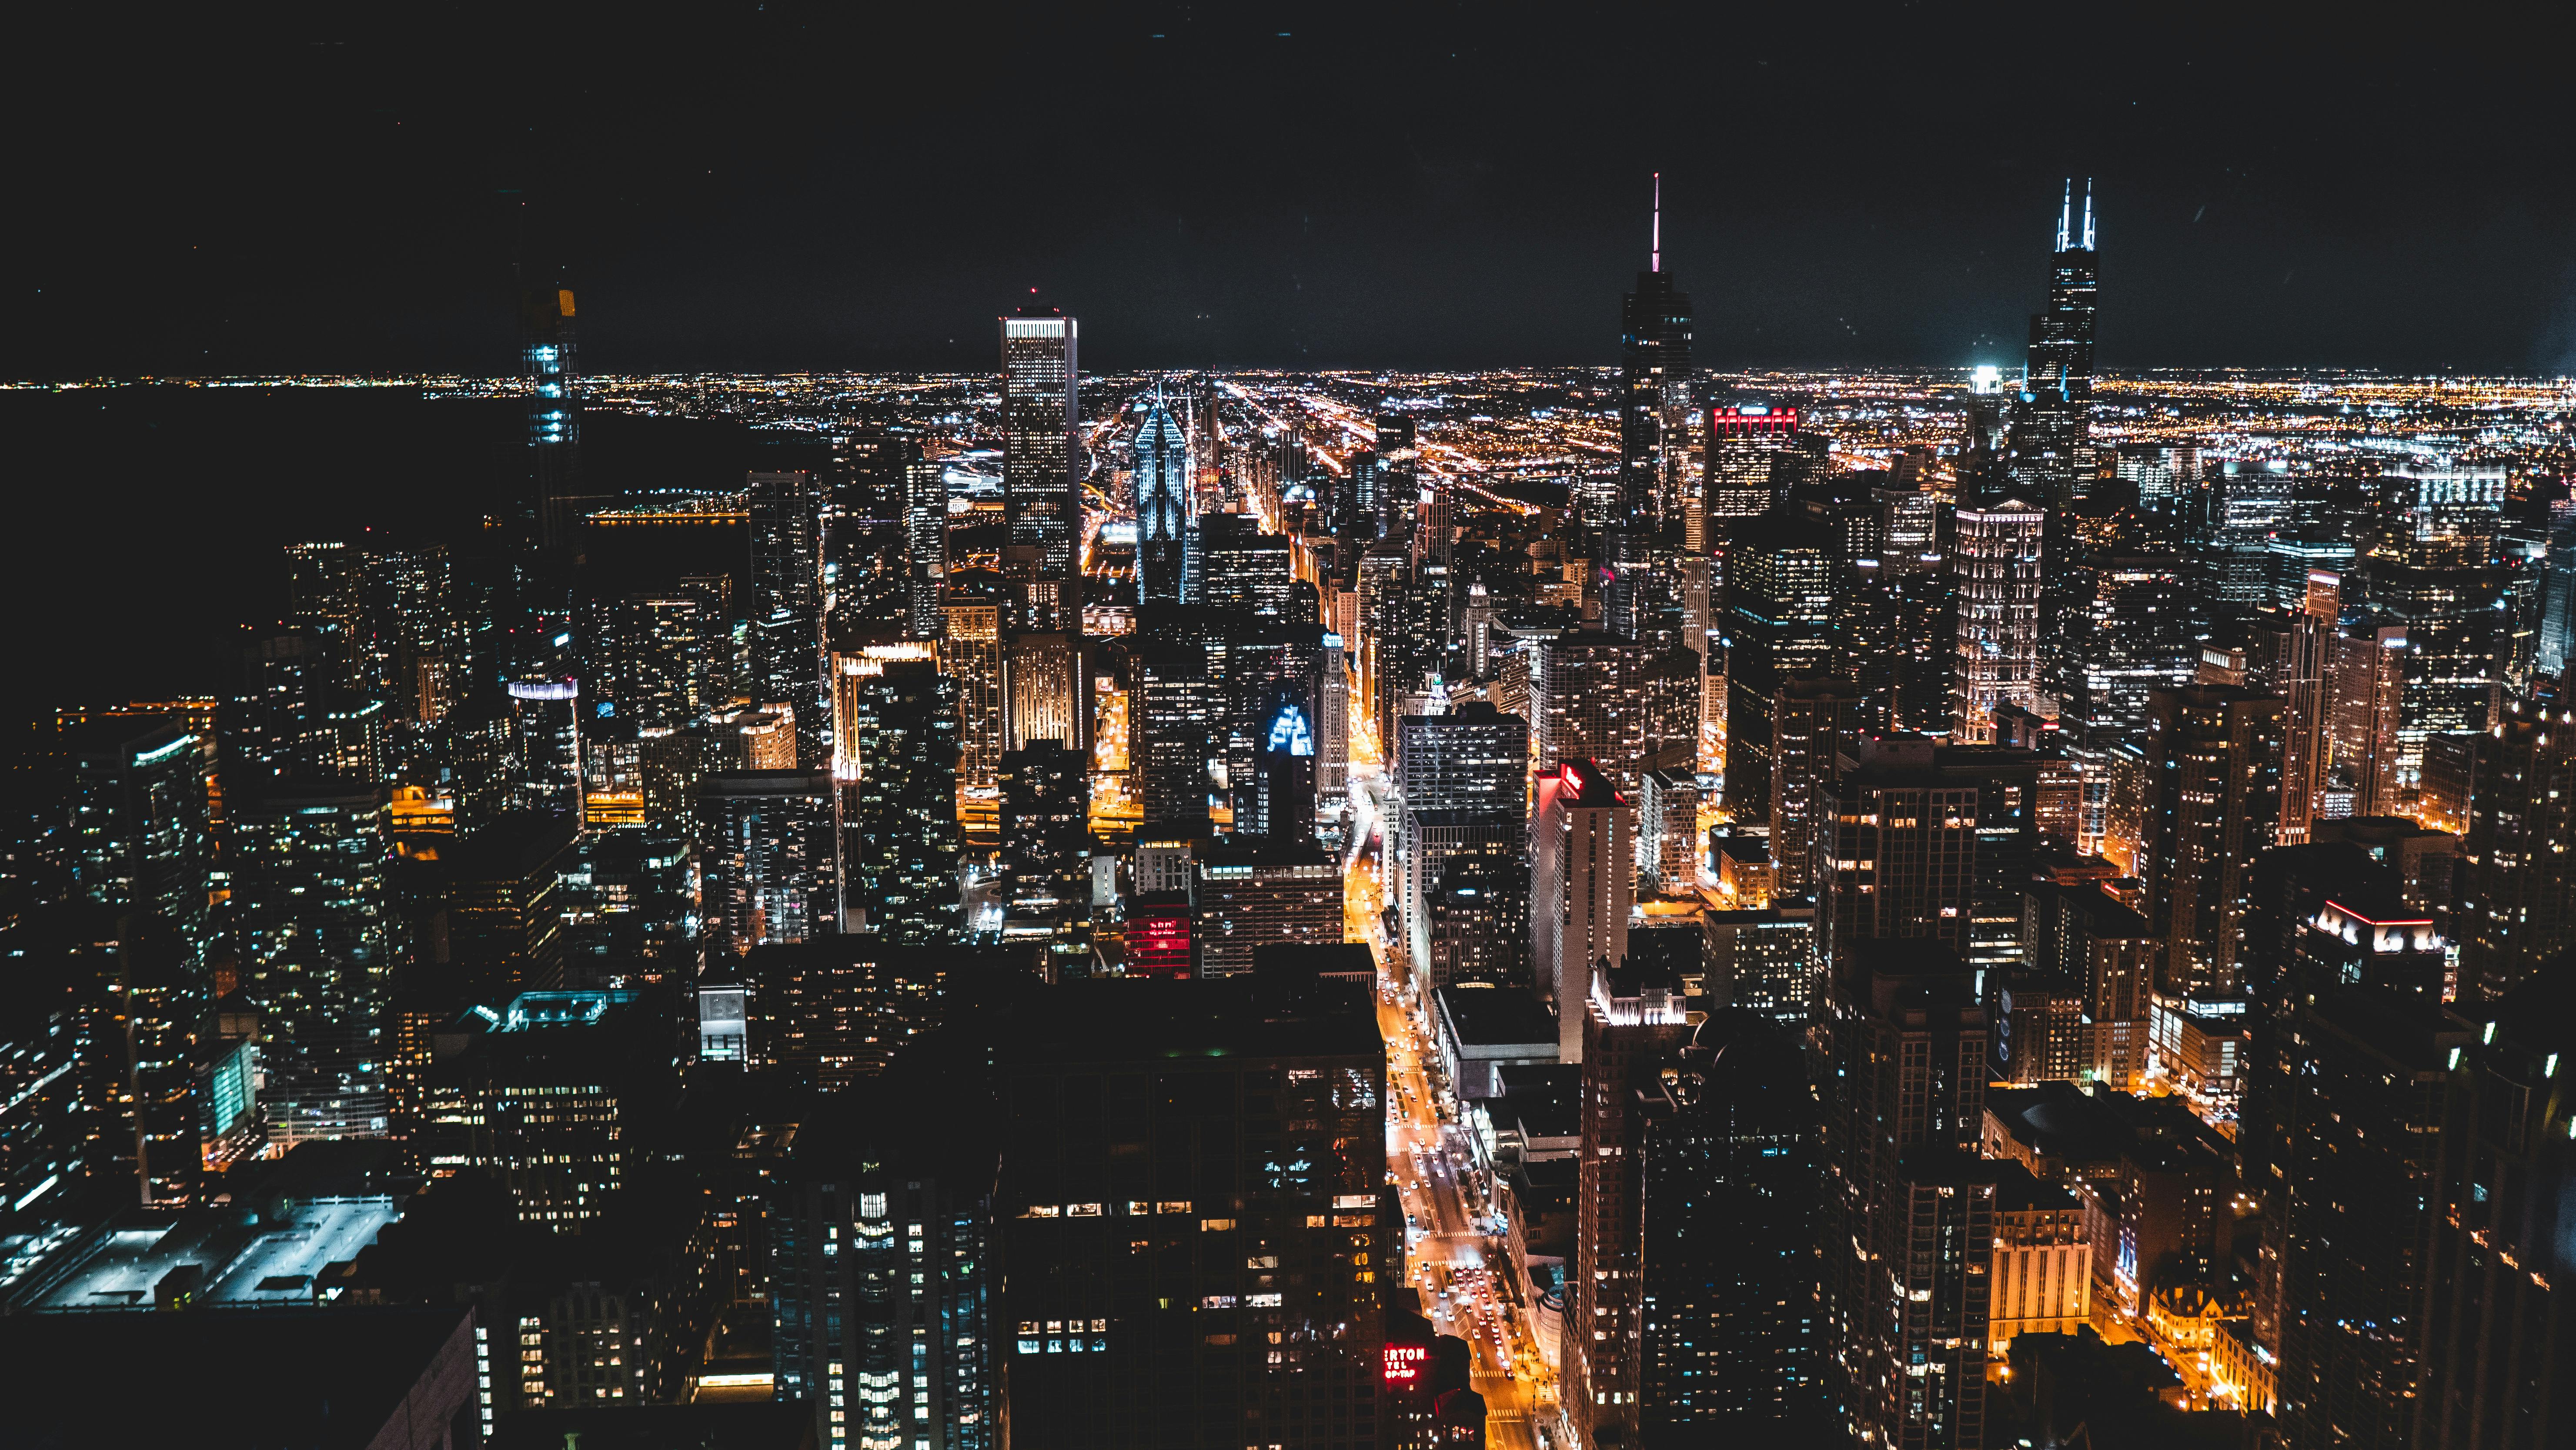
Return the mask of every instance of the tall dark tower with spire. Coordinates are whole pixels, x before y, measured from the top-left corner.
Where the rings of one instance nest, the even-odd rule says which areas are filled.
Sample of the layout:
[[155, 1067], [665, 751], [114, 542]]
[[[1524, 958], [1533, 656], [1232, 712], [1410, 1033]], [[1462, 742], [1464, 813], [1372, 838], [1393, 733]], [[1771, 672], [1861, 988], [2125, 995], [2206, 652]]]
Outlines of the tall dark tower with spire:
[[2062, 199], [2047, 307], [2031, 316], [2024, 382], [2013, 422], [2007, 474], [2011, 491], [2054, 512], [2082, 499], [2090, 491], [2089, 414], [2093, 383], [2096, 300], [2095, 228], [2089, 180], [2078, 227], [2071, 178]]
[[2096, 298], [2095, 234], [2090, 180], [2083, 201], [2080, 229], [2076, 228], [2071, 177], [2063, 197], [2056, 237], [2051, 285], [2046, 309], [2031, 316], [2025, 380], [2028, 388], [2054, 387], [2070, 400], [2089, 400], [2092, 388]]
[[578, 504], [580, 420], [574, 293], [551, 283], [523, 286], [520, 309], [523, 374], [528, 384], [527, 432], [530, 449], [536, 541], [547, 550], [569, 542]]
[[1692, 303], [1660, 266], [1660, 173], [1656, 173], [1650, 240], [1650, 268], [1637, 274], [1637, 287], [1623, 298], [1621, 409], [1621, 518], [1603, 521], [1619, 528], [1646, 528], [1668, 516], [1678, 522], [1675, 481], [1687, 471], [1686, 433], [1691, 406]]

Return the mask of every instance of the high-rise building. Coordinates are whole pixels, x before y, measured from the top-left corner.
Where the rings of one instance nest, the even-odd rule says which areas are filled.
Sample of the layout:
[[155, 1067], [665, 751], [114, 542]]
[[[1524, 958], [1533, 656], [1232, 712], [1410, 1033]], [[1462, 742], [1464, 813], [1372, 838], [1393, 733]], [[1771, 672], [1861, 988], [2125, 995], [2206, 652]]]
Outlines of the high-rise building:
[[[2435, 1450], [2538, 1445], [2568, 1422], [2570, 1385], [2576, 1383], [2576, 1339], [2566, 1334], [2556, 1287], [2567, 1263], [2564, 1215], [2550, 1210], [2576, 1166], [2576, 1142], [2567, 1129], [2566, 1062], [2576, 1061], [2576, 1007], [2566, 975], [2539, 978], [2494, 1004], [2488, 1026], [2444, 1059], [2439, 1165], [2385, 1201], [2355, 1204], [2375, 1218], [2412, 1207], [2411, 1194], [2428, 1191], [2429, 1252], [2417, 1275], [2430, 1286], [2422, 1333], [2423, 1363], [2415, 1382], [2415, 1444]], [[2344, 1335], [2352, 1349], [2401, 1350], [2393, 1336]], [[2381, 1143], [2374, 1133], [2370, 1150], [2384, 1162], [2416, 1148], [2414, 1144]], [[2409, 1088], [2425, 1080], [2410, 1071]]]
[[606, 702], [615, 718], [641, 729], [684, 727], [724, 704], [722, 658], [730, 647], [729, 628], [720, 606], [704, 588], [686, 587], [672, 590], [630, 594], [592, 602], [584, 611], [583, 639], [596, 703]]
[[1692, 404], [1692, 303], [1661, 267], [1660, 228], [1660, 179], [1658, 173], [1650, 268], [1637, 274], [1636, 288], [1623, 296], [1620, 411], [1622, 492], [1626, 513], [1619, 525], [1642, 528], [1661, 518], [1680, 523], [1674, 486], [1682, 473], [1687, 453], [1687, 423]]
[[1348, 797], [1350, 714], [1350, 687], [1345, 658], [1345, 636], [1327, 631], [1321, 641], [1316, 719], [1319, 746], [1318, 793], [1322, 801], [1335, 808]]
[[525, 991], [497, 1009], [487, 1007], [465, 1014], [456, 1027], [468, 1040], [433, 1069], [430, 1112], [436, 1153], [442, 1161], [485, 1171], [510, 1189], [520, 1221], [557, 1233], [578, 1233], [604, 1213], [646, 1153], [676, 1091], [666, 1027], [635, 990]]
[[2058, 223], [2047, 307], [2031, 317], [2023, 385], [2014, 414], [2005, 473], [2016, 490], [2048, 509], [2065, 509], [2088, 493], [2094, 468], [2089, 425], [2096, 309], [2095, 232], [2089, 183], [2078, 228], [2070, 180]]
[[1783, 681], [1796, 674], [1829, 672], [1837, 662], [1832, 627], [1838, 596], [1835, 546], [1827, 532], [1804, 518], [1773, 517], [1739, 526], [1727, 547], [1723, 590], [1726, 606], [1717, 629], [1725, 647], [1725, 806], [1738, 820], [1763, 821], [1770, 816], [1772, 706]]
[[1089, 750], [1091, 718], [1090, 680], [1082, 659], [1081, 634], [1022, 632], [1011, 635], [1003, 650], [1006, 714], [1004, 740], [1006, 749], [1018, 751], [1050, 740], [1079, 752]]
[[[1317, 804], [1317, 744], [1314, 724], [1303, 703], [1283, 690], [1269, 717], [1268, 728], [1260, 732], [1248, 818], [1238, 809], [1237, 831], [1281, 845], [1309, 845], [1314, 839]], [[1236, 792], [1238, 802], [1245, 800], [1245, 792]]]
[[828, 594], [828, 625], [835, 633], [846, 624], [872, 629], [902, 628], [909, 618], [911, 587], [908, 475], [924, 461], [919, 442], [874, 429], [863, 429], [833, 440], [835, 475], [826, 512], [822, 566]]
[[1637, 1356], [1638, 1445], [1683, 1446], [1721, 1432], [1822, 1443], [1826, 1436], [1819, 1294], [1817, 1112], [1796, 1038], [1758, 1012], [1738, 1010], [1710, 1015], [1673, 1058], [1670, 1079], [1658, 1071], [1638, 1085], [1637, 1218], [1652, 1230], [1640, 1236], [1638, 1337], [1624, 1346]]
[[525, 421], [533, 487], [529, 503], [537, 525], [533, 537], [548, 549], [571, 544], [581, 494], [579, 378], [574, 294], [568, 288], [533, 286], [522, 290], [519, 309], [522, 374], [530, 387]]
[[802, 1128], [770, 1219], [768, 1280], [775, 1311], [773, 1349], [777, 1393], [811, 1404], [812, 1444], [820, 1450], [993, 1450], [1003, 1443], [1000, 1377], [1012, 1340], [994, 1321], [1002, 1278], [993, 1202], [1002, 1153], [991, 1085], [980, 1072], [959, 1071], [962, 1054], [937, 1047], [900, 1059], [886, 1078], [845, 1090]]
[[1590, 974], [1597, 963], [1621, 964], [1628, 954], [1628, 921], [1634, 889], [1634, 806], [1609, 773], [1591, 760], [1573, 759], [1540, 767], [1536, 776], [1530, 828], [1531, 855], [1530, 934], [1535, 988], [1556, 1003], [1561, 1059], [1580, 1061]]
[[300, 780], [272, 782], [256, 800], [228, 804], [231, 934], [238, 955], [241, 990], [263, 1008], [268, 1111], [273, 1141], [289, 1146], [306, 1139], [382, 1135], [387, 1114], [379, 1016], [390, 997], [400, 926], [386, 899], [389, 807], [383, 788], [365, 782]]
[[1005, 754], [997, 771], [1000, 818], [1000, 871], [1004, 892], [1004, 939], [1041, 941], [1056, 964], [1079, 969], [1091, 952], [1091, 839], [1088, 828], [1089, 774], [1083, 754], [1056, 741], [1038, 741]]
[[1216, 977], [1252, 972], [1260, 947], [1338, 941], [1344, 916], [1345, 893], [1340, 868], [1333, 856], [1310, 843], [1283, 845], [1256, 843], [1211, 848], [1194, 858], [1198, 914], [1197, 969], [1203, 976]]
[[906, 546], [907, 623], [914, 638], [938, 638], [944, 622], [942, 609], [948, 565], [947, 550], [948, 493], [944, 460], [925, 458], [908, 461], [903, 470], [903, 511]]
[[2327, 784], [2332, 735], [2329, 726], [2336, 680], [2335, 653], [2339, 631], [2340, 577], [2330, 572], [2310, 570], [2303, 607], [2291, 615], [2274, 672], [2274, 689], [2284, 697], [2281, 813], [2277, 834], [2280, 844], [2293, 845], [2307, 841]]
[[959, 788], [968, 791], [990, 789], [1000, 756], [1006, 748], [1005, 665], [1001, 625], [1003, 605], [980, 589], [971, 592], [953, 581], [945, 595], [939, 657], [940, 670], [954, 680], [960, 754], [957, 770]]
[[1956, 592], [1957, 652], [1953, 738], [1965, 743], [1990, 743], [1995, 739], [1994, 712], [2003, 706], [2038, 710], [2044, 511], [2015, 499], [1956, 513], [1950, 564]]
[[1043, 632], [1067, 632], [1080, 628], [1078, 560], [1082, 515], [1082, 461], [1077, 440], [1077, 323], [1073, 318], [1028, 309], [1000, 321], [1004, 446], [1004, 496], [1008, 533], [1004, 564], [1016, 592], [1013, 626]]
[[1231, 1446], [1248, 1441], [1314, 1450], [1389, 1442], [1380, 1407], [1385, 1298], [1400, 1282], [1402, 1226], [1386, 1186], [1384, 1052], [1369, 991], [1281, 968], [1230, 981], [1105, 981], [1066, 984], [1012, 1014], [994, 1056], [1008, 1108], [999, 1199], [1001, 1295], [996, 1323], [1012, 1444], [1044, 1450], [1157, 1442]]
[[957, 876], [960, 846], [956, 808], [959, 755], [955, 682], [932, 657], [881, 658], [840, 656], [838, 660], [838, 717], [841, 739], [834, 773], [842, 810], [842, 915], [847, 928], [905, 946], [932, 947], [957, 940], [962, 912]]
[[[1579, 1000], [1583, 1097], [1574, 1251], [1560, 1343], [1564, 1402], [1585, 1447], [1611, 1446], [1635, 1442], [1642, 1408], [1641, 1387], [1646, 1340], [1645, 1151], [1649, 1122], [1649, 1096], [1692, 1033], [1677, 979], [1642, 967], [1595, 963]], [[1654, 1234], [1659, 1240], [1672, 1238], [1660, 1220]]]
[[1185, 545], [1192, 525], [1192, 459], [1189, 438], [1165, 405], [1159, 383], [1150, 404], [1146, 405], [1133, 442], [1133, 464], [1138, 603], [1140, 614], [1181, 603]]
[[2178, 994], [2226, 993], [2235, 989], [2254, 859], [2276, 841], [2281, 814], [2284, 705], [2280, 699], [2243, 685], [2196, 685], [2151, 693], [2149, 747], [2158, 757], [2142, 855], [2153, 921], [2168, 942], [2164, 988]]
[[710, 961], [743, 953], [758, 945], [797, 942], [839, 931], [841, 902], [833, 781], [829, 772], [754, 770], [711, 775], [701, 782], [698, 793], [697, 836], [701, 862], [704, 934]]
[[2154, 555], [2111, 555], [2089, 570], [2094, 588], [2085, 610], [2089, 625], [2058, 660], [2057, 684], [2062, 713], [2095, 728], [2140, 735], [2146, 730], [2148, 691], [2192, 683], [2198, 654], [2186, 566], [2179, 558]]
[[1804, 896], [1815, 882], [1815, 844], [1820, 833], [1830, 834], [1832, 823], [1823, 815], [1833, 795], [1837, 758], [1857, 750], [1856, 734], [1862, 726], [1863, 701], [1856, 692], [1828, 676], [1800, 675], [1782, 680], [1771, 713], [1769, 821], [1775, 890], [1780, 897]]
[[1827, 1200], [1823, 1259], [1824, 1343], [1851, 1426], [1864, 1442], [1924, 1449], [1982, 1446], [1993, 1229], [1991, 1181], [1980, 1183], [1972, 1157], [1982, 1128], [1988, 1030], [1971, 969], [1950, 947], [1922, 932], [1911, 939], [1866, 941], [1835, 961], [1830, 986], [1831, 1011], [1820, 1021]]
[[1204, 820], [1210, 812], [1211, 762], [1219, 756], [1222, 743], [1214, 739], [1222, 716], [1220, 681], [1211, 677], [1207, 646], [1198, 640], [1146, 643], [1130, 659], [1134, 670], [1133, 767], [1146, 826]]
[[1610, 772], [1622, 789], [1634, 789], [1645, 770], [1690, 767], [1696, 762], [1700, 690], [1697, 657], [1685, 649], [1654, 646], [1609, 635], [1585, 633], [1529, 641], [1531, 760], [1541, 769], [1573, 760], [1593, 760]]
[[1701, 535], [1688, 545], [1696, 550], [1716, 547], [1734, 520], [1756, 518], [1770, 511], [1776, 497], [1773, 482], [1774, 459], [1798, 434], [1798, 411], [1793, 407], [1775, 407], [1757, 402], [1710, 408], [1707, 416], [1701, 507], [1696, 521]]
[[104, 716], [67, 729], [61, 746], [66, 769], [64, 853], [71, 893], [119, 913], [155, 913], [177, 930], [194, 956], [207, 941], [212, 841], [209, 837], [206, 756], [198, 737], [167, 716]]
[[1292, 573], [1288, 535], [1260, 531], [1260, 520], [1250, 514], [1209, 514], [1199, 518], [1195, 546], [1197, 596], [1190, 601], [1215, 609], [1313, 622], [1313, 590]]
[[823, 482], [811, 471], [749, 473], [746, 486], [750, 504], [750, 619], [753, 632], [753, 682], [755, 699], [761, 703], [788, 703], [797, 712], [799, 768], [821, 769], [829, 762], [828, 693], [822, 667], [822, 525], [825, 503]]
[[1483, 701], [1469, 701], [1455, 711], [1439, 715], [1407, 716], [1399, 720], [1391, 784], [1407, 806], [1436, 810], [1460, 810], [1522, 815], [1529, 758], [1528, 723]]

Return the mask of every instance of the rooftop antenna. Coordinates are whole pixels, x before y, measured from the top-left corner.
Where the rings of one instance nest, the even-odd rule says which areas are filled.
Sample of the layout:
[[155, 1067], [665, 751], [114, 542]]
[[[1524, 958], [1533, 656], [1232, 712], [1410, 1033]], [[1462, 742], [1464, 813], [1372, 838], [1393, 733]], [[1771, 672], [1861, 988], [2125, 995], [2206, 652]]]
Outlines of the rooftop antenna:
[[2095, 250], [2095, 227], [2092, 204], [2092, 180], [2088, 178], [2086, 195], [2084, 204], [2082, 228], [2082, 249], [2089, 251]]
[[1650, 250], [1650, 270], [1660, 273], [1660, 172], [1653, 173], [1653, 205]]
[[2072, 183], [2070, 177], [2066, 184], [2056, 236], [2056, 251], [2063, 252], [2070, 249], [2070, 236], [2072, 216]]

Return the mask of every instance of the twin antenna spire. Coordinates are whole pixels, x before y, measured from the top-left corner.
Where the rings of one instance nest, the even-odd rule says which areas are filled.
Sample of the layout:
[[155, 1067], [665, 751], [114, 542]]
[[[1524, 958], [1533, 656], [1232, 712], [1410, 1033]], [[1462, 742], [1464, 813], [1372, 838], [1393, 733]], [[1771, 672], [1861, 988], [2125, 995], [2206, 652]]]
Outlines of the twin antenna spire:
[[[2056, 250], [2060, 252], [2076, 249], [2074, 242], [2078, 234], [2073, 231], [2072, 223], [2074, 219], [2072, 181], [2069, 177], [2062, 202], [2056, 237]], [[2080, 250], [2095, 251], [2095, 226], [2092, 203], [2092, 180], [2088, 178], [2083, 207], [2080, 236]]]
[[1653, 194], [1652, 223], [1650, 237], [1650, 271], [1660, 273], [1660, 172], [1653, 173]]

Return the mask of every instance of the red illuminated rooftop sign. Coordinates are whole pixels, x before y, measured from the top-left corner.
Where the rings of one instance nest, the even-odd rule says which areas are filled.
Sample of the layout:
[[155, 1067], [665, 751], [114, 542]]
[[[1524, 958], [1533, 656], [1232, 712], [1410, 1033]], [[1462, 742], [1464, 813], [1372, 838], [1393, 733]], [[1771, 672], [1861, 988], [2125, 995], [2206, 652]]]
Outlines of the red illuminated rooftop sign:
[[1384, 1380], [1391, 1386], [1409, 1386], [1420, 1380], [1429, 1356], [1429, 1348], [1425, 1345], [1389, 1343], [1384, 1346]]

